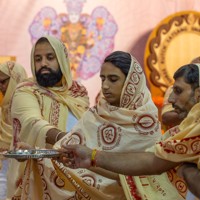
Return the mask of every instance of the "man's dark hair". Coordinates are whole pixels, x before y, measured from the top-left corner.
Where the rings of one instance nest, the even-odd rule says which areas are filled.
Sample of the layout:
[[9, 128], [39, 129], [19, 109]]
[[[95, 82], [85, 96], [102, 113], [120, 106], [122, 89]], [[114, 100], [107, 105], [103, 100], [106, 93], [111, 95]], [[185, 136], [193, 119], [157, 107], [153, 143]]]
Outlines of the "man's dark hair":
[[48, 39], [44, 37], [42, 37], [38, 39], [36, 43], [36, 44], [45, 43], [43, 42], [48, 42], [49, 43]]
[[130, 54], [122, 51], [116, 51], [112, 53], [105, 58], [104, 63], [109, 62], [111, 63], [120, 69], [125, 75], [126, 76], [127, 76], [130, 68], [131, 62], [131, 58]]
[[197, 65], [193, 64], [188, 64], [186, 65], [185, 65], [181, 67], [175, 72], [173, 77], [174, 79], [175, 80], [181, 77], [183, 77], [185, 82], [191, 85], [191, 88], [194, 90], [199, 87], [199, 70]]

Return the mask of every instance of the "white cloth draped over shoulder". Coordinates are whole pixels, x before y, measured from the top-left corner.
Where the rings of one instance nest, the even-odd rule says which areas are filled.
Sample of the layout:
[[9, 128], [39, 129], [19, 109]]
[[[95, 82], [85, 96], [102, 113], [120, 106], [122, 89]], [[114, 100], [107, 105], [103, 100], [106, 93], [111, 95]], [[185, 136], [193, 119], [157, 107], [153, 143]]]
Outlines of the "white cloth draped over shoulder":
[[[132, 59], [131, 66], [122, 91], [120, 103], [120, 107], [111, 106], [102, 95], [100, 98], [98, 104], [87, 111], [68, 135], [56, 144], [55, 148], [60, 148], [61, 143], [74, 144], [82, 144], [88, 146], [88, 147], [111, 152], [119, 152], [142, 151], [153, 145], [160, 140], [161, 136], [160, 122], [158, 120], [158, 111], [151, 98], [151, 95], [146, 85], [146, 81], [144, 73], [141, 67], [135, 58], [133, 56]], [[57, 172], [59, 167], [66, 173], [61, 174], [61, 178], [66, 180], [66, 187], [62, 186], [67, 190], [67, 184], [71, 185], [73, 180], [76, 180], [76, 182], [91, 199], [108, 199], [119, 200], [126, 199], [124, 191], [117, 181], [113, 180], [107, 178], [85, 169], [81, 169], [73, 170], [69, 169], [65, 170], [65, 167], [58, 165]], [[75, 198], [76, 195], [80, 195], [83, 199], [87, 199], [79, 191], [74, 188], [75, 191], [73, 195], [66, 191], [65, 194], [68, 197]], [[90, 186], [85, 186], [84, 182], [88, 183]], [[74, 178], [70, 179], [69, 180], [69, 176]], [[120, 183], [124, 185], [124, 181]]]

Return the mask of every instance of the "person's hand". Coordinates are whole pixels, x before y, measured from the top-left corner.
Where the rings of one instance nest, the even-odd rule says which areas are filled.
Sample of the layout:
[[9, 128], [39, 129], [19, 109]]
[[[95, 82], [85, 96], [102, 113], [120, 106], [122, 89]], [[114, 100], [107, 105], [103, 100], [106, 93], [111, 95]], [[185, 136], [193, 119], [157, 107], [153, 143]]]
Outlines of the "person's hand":
[[28, 150], [33, 149], [29, 144], [22, 142], [17, 142], [15, 146], [15, 150], [17, 150], [21, 149], [26, 150], [27, 149]]
[[78, 168], [90, 168], [91, 166], [91, 158], [92, 150], [89, 148], [85, 146], [81, 145], [62, 145], [62, 149], [59, 151], [62, 151], [61, 155], [58, 161], [61, 162], [67, 167], [75, 169]]
[[[15, 145], [15, 150], [20, 150], [20, 149], [24, 150], [28, 150], [33, 149], [29, 144], [22, 142], [17, 142]], [[19, 162], [23, 162], [27, 160], [28, 159], [22, 158], [24, 159], [20, 158], [15, 159]]]

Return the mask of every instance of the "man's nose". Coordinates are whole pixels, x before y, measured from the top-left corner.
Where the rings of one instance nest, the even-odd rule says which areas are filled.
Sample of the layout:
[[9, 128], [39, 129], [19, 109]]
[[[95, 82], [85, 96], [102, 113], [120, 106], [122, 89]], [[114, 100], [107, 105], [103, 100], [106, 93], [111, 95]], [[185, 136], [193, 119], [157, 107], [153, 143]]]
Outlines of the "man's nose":
[[42, 67], [47, 66], [47, 59], [46, 58], [42, 58], [41, 63], [41, 65]]
[[168, 101], [170, 103], [175, 103], [175, 96], [173, 90], [169, 96]]

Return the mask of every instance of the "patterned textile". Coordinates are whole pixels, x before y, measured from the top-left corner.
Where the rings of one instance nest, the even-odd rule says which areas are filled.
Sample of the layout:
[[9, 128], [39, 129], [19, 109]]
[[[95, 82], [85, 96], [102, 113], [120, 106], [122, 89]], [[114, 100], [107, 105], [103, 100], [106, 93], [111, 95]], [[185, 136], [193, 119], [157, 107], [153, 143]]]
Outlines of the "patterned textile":
[[[156, 141], [160, 140], [161, 133], [160, 126], [158, 119], [157, 109], [152, 101], [150, 93], [146, 86], [146, 82], [144, 74], [138, 62], [132, 56], [132, 63], [122, 91], [120, 104], [119, 108], [108, 104], [104, 98], [105, 97], [100, 97], [98, 104], [86, 112], [84, 114], [79, 122], [66, 137], [56, 144], [56, 148], [60, 148], [60, 143], [75, 144], [83, 144], [88, 146], [88, 147], [111, 152], [120, 152], [141, 151], [153, 145]], [[74, 193], [65, 192], [66, 199], [75, 199], [79, 196], [85, 199], [89, 198], [97, 200], [103, 199], [118, 200], [126, 199], [123, 189], [117, 181], [105, 177], [85, 169], [71, 170], [57, 164], [57, 171], [62, 179], [66, 181], [65, 185], [63, 186], [66, 190], [69, 185], [74, 189]], [[76, 186], [72, 187], [74, 181], [76, 181]], [[77, 188], [77, 184], [81, 189], [82, 193]], [[83, 194], [87, 194], [84, 198]]]
[[[199, 136], [200, 129], [200, 124], [199, 126], [200, 119], [200, 103], [196, 103], [188, 114], [187, 118], [178, 126], [176, 126], [170, 129], [164, 134], [161, 142], [159, 142], [152, 148], [147, 149], [147, 151], [155, 152], [156, 156], [157, 156], [163, 159], [175, 162], [191, 162], [196, 163], [200, 170], [200, 134]], [[181, 178], [177, 176], [177, 168], [168, 171], [159, 176], [150, 176], [128, 177], [126, 179], [127, 187], [130, 189], [127, 192], [127, 199], [133, 200], [161, 200], [159, 199], [165, 200], [172, 199], [177, 200], [184, 199], [187, 192], [187, 187], [185, 182]], [[200, 70], [200, 65], [196, 64], [198, 67]], [[124, 177], [120, 179], [125, 181]], [[176, 188], [176, 190], [173, 189]]]
[[[8, 62], [2, 63], [0, 65], [0, 71], [7, 75], [9, 77], [8, 84], [6, 91], [0, 106], [1, 107], [0, 114], [0, 151], [2, 151], [9, 150], [12, 139], [12, 129], [10, 111], [10, 106], [11, 98], [15, 89], [16, 88], [18, 83], [22, 82], [23, 80], [27, 78], [27, 75], [25, 69], [19, 64], [15, 62], [9, 61]], [[2, 160], [6, 158], [2, 157], [0, 159], [0, 199], [5, 199], [6, 197], [6, 192], [7, 186], [6, 188], [7, 183], [7, 179], [6, 175], [7, 175], [8, 164], [8, 160]]]
[[[156, 156], [160, 157], [160, 158], [174, 162], [191, 162], [197, 164], [197, 165], [200, 170], [200, 123], [199, 125], [200, 119], [200, 103], [196, 103], [190, 111], [187, 116], [182, 122], [179, 126], [174, 127], [168, 130], [164, 135], [166, 135], [166, 139], [160, 142], [155, 145], [155, 152]], [[184, 182], [177, 177], [175, 169], [168, 171], [168, 174], [170, 178], [170, 179], [175, 186], [179, 191], [179, 192], [183, 194], [183, 193], [187, 192], [187, 188]], [[200, 65], [196, 64], [198, 67], [200, 73]]]
[[[147, 151], [155, 152], [158, 157], [175, 162], [193, 162], [200, 166], [199, 156], [200, 152], [199, 143], [200, 139], [199, 132], [200, 128], [199, 123], [200, 119], [200, 115], [199, 111], [200, 107], [200, 103], [197, 103], [191, 110], [187, 117], [181, 124], [170, 129], [162, 136], [162, 141], [158, 143], [152, 148], [147, 149]], [[177, 172], [178, 167], [158, 176], [151, 176], [125, 177], [120, 177], [122, 182], [124, 182], [128, 189], [126, 192], [127, 199], [133, 200], [148, 200], [152, 199], [157, 200], [164, 199], [168, 200], [169, 199], [185, 199], [187, 191], [187, 186], [182, 178], [178, 177]], [[173, 108], [167, 102], [163, 112], [169, 111]], [[166, 94], [168, 97], [172, 91], [172, 87], [170, 87]], [[199, 68], [200, 65], [196, 64]]]
[[[180, 125], [170, 129], [165, 134], [170, 136], [167, 139], [160, 142], [155, 145], [155, 152], [156, 156], [160, 157], [160, 158], [174, 162], [191, 162], [197, 164], [197, 165], [200, 170], [200, 137], [199, 132], [200, 128], [199, 124], [200, 120], [200, 116], [199, 111], [200, 107], [200, 103], [196, 103], [198, 104], [194, 105], [190, 112], [189, 112], [187, 117]], [[181, 193], [185, 193], [187, 192], [187, 188], [185, 183], [178, 177], [176, 173], [176, 169], [173, 169], [167, 172], [169, 176], [171, 181], [179, 191]]]
[[[131, 67], [122, 91], [120, 107], [115, 107], [108, 104], [103, 97], [101, 97], [99, 103], [84, 113], [84, 115], [74, 128], [61, 140], [55, 145], [55, 148], [60, 148], [60, 144], [65, 142], [69, 144], [84, 144], [92, 148], [96, 148], [100, 150], [113, 151], [124, 151], [128, 152], [133, 150], [140, 151], [153, 145], [156, 141], [160, 140], [161, 133], [160, 126], [158, 119], [157, 109], [152, 101], [150, 93], [146, 86], [145, 76], [140, 66], [136, 60], [132, 58]], [[91, 199], [98, 200], [102, 199], [117, 200], [121, 200], [126, 199], [121, 185], [116, 181], [85, 169], [69, 169], [58, 163], [49, 159], [42, 159], [38, 160], [32, 160], [28, 161], [24, 172], [23, 181], [20, 185], [20, 192], [16, 194], [14, 199], [55, 199], [59, 200], [64, 199], [70, 200], [77, 199]]]
[[19, 64], [11, 61], [7, 61], [9, 62], [1, 63], [0, 66], [0, 71], [10, 77], [7, 89], [4, 97], [0, 106], [1, 107], [1, 111], [0, 125], [0, 150], [7, 150], [10, 148], [10, 144], [12, 140], [12, 129], [10, 111], [10, 104], [11, 98], [15, 89], [16, 88], [18, 83], [22, 82], [23, 80], [27, 78], [27, 75], [24, 68]]
[[[57, 128], [65, 132], [67, 126], [68, 112], [71, 111], [78, 120], [84, 112], [88, 109], [89, 103], [89, 99], [85, 87], [79, 83], [72, 80], [67, 52], [65, 46], [57, 39], [49, 36], [45, 36], [53, 48], [55, 52], [63, 75], [61, 87], [53, 87], [45, 88], [38, 85], [36, 81], [35, 72], [35, 66], [33, 56], [35, 47], [32, 48], [31, 58], [33, 78], [30, 79], [18, 86], [13, 96], [11, 111], [14, 129], [13, 133], [14, 137], [13, 143], [18, 141], [22, 141], [34, 146], [41, 148], [47, 148], [46, 139], [46, 134], [49, 129], [53, 128]], [[25, 176], [23, 176], [25, 168], [28, 169], [28, 164], [26, 167], [26, 162], [22, 162], [20, 163], [13, 159], [10, 162], [8, 177], [8, 196], [14, 199], [20, 199], [24, 194], [22, 193], [27, 191], [26, 189], [22, 190], [22, 186], [25, 180]], [[28, 191], [31, 195], [35, 191]], [[34, 199], [43, 199], [41, 198], [31, 198]]]

